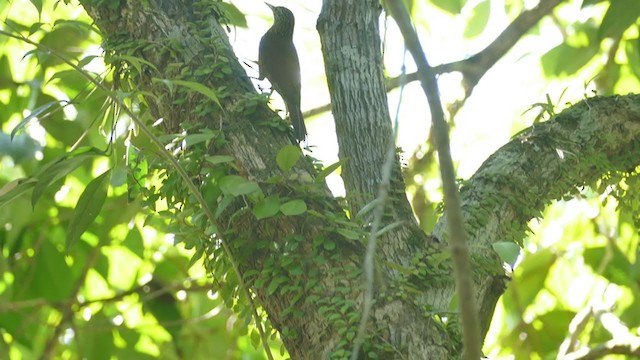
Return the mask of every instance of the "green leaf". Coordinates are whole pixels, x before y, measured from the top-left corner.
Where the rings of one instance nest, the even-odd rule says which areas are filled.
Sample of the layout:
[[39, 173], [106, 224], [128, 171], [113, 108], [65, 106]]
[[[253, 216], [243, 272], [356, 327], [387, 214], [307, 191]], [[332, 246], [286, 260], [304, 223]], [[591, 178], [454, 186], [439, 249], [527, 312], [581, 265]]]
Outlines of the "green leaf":
[[261, 338], [257, 330], [255, 329], [253, 329], [250, 334], [251, 343], [255, 350], [256, 349], [260, 349], [261, 339]]
[[355, 231], [349, 229], [339, 228], [336, 231], [343, 236], [348, 239], [353, 240], [357, 240], [361, 238], [361, 234]]
[[234, 199], [234, 196], [223, 196], [222, 200], [218, 203], [217, 208], [216, 206], [215, 218], [218, 218], [222, 213]]
[[83, 134], [86, 130], [78, 121], [69, 121], [64, 118], [63, 112], [59, 112], [55, 114], [50, 113], [45, 120], [40, 122], [48, 134], [68, 147], [73, 146]]
[[30, 1], [35, 8], [36, 8], [38, 12], [38, 16], [40, 16], [42, 12], [43, 4], [42, 0], [30, 0]]
[[280, 210], [284, 215], [288, 216], [292, 216], [299, 215], [305, 212], [307, 209], [306, 203], [303, 200], [297, 199], [296, 200], [292, 200], [285, 203], [280, 206]]
[[443, 10], [455, 15], [460, 14], [461, 11], [467, 0], [431, 0], [431, 3], [436, 6]]
[[335, 249], [336, 248], [336, 244], [333, 241], [327, 240], [324, 242], [323, 243], [323, 248], [326, 250], [331, 251]]
[[[222, 109], [222, 106], [217, 96], [216, 92], [212, 89], [206, 86], [196, 82], [175, 79], [173, 80], [164, 80], [173, 84], [185, 87], [200, 93], [208, 98], [213, 101]], [[154, 81], [158, 81], [165, 82], [159, 79], [153, 79]]]
[[2, 55], [0, 58], [0, 88], [5, 89], [16, 89], [17, 85], [13, 78], [13, 74], [10, 63], [6, 55]]
[[229, 175], [220, 179], [220, 187], [221, 191], [225, 194], [229, 194], [235, 196], [244, 195], [260, 191], [260, 189], [256, 182], [252, 181], [248, 181], [240, 176], [234, 175]]
[[133, 226], [127, 233], [127, 235], [123, 241], [123, 245], [133, 253], [139, 257], [139, 258], [143, 258], [144, 256], [145, 247], [143, 237], [139, 230], [137, 226]]
[[68, 102], [65, 100], [59, 100], [55, 101], [49, 102], [35, 109], [26, 117], [22, 120], [12, 129], [11, 134], [11, 139], [13, 139], [17, 133], [19, 131], [23, 128], [30, 122], [38, 117], [43, 114], [46, 114], [52, 107]]
[[[31, 25], [29, 28], [29, 36], [30, 36], [41, 30], [43, 27], [43, 25], [49, 25], [42, 22], [36, 22], [32, 24]], [[43, 31], [47, 31], [45, 30], [43, 29]]]
[[153, 281], [146, 285], [151, 287], [151, 292], [158, 295], [148, 298], [142, 303], [144, 311], [152, 314], [157, 320], [160, 325], [171, 334], [174, 339], [178, 339], [182, 329], [185, 319], [183, 319], [176, 300], [172, 294], [168, 292], [163, 292], [162, 290], [166, 285]]
[[601, 2], [610, 1], [608, 0], [583, 0], [583, 2], [581, 6], [582, 9], [586, 7], [595, 5]]
[[[247, 28], [248, 27], [246, 18], [244, 14], [234, 5], [230, 3], [220, 2], [215, 5], [223, 11], [224, 15], [223, 22], [226, 23], [243, 28]], [[224, 20], [229, 20], [225, 22]]]
[[532, 303], [537, 295], [543, 287], [550, 269], [557, 259], [557, 256], [552, 249], [544, 249], [544, 250], [525, 256], [521, 264], [514, 270], [514, 281], [512, 281], [509, 288], [506, 293], [505, 304], [513, 309], [517, 309], [522, 310]]
[[252, 211], [258, 220], [271, 217], [277, 214], [280, 209], [280, 198], [276, 195], [271, 195], [261, 200], [253, 207]]
[[38, 181], [32, 178], [26, 179], [17, 179], [8, 183], [0, 189], [0, 208], [9, 203], [13, 200], [20, 196], [21, 194], [35, 186]]
[[603, 39], [608, 37], [615, 38], [621, 37], [622, 33], [637, 21], [640, 16], [640, 1], [636, 0], [611, 0], [610, 5], [603, 19], [598, 32], [598, 39]]
[[520, 253], [520, 247], [516, 244], [512, 242], [497, 242], [492, 244], [493, 249], [494, 249], [502, 261], [508, 264], [513, 267]]
[[[82, 29], [68, 24], [60, 24], [51, 31], [45, 34], [40, 41], [40, 44], [50, 48], [53, 52], [69, 58], [75, 58], [82, 54], [85, 45], [84, 43], [91, 33], [86, 28]], [[36, 54], [41, 64], [44, 68], [62, 64], [63, 60], [58, 57], [51, 55], [50, 51], [46, 51], [39, 49]]]
[[73, 217], [67, 230], [66, 249], [68, 253], [71, 248], [81, 236], [93, 223], [100, 211], [104, 203], [106, 197], [110, 179], [111, 169], [94, 179], [89, 183], [80, 197], [76, 206]]
[[188, 267], [190, 268], [197, 262], [201, 259], [202, 259], [205, 253], [205, 247], [203, 246], [198, 246], [195, 251], [194, 254], [189, 261]]
[[92, 316], [87, 322], [83, 322], [77, 326], [77, 331], [83, 335], [76, 338], [77, 354], [79, 358], [94, 359], [103, 359], [109, 357], [104, 354], [113, 354], [122, 349], [116, 348], [114, 344], [114, 337], [115, 329], [111, 329], [106, 324], [112, 325], [112, 319], [105, 316], [103, 312], [98, 312]]
[[149, 165], [146, 159], [138, 149], [134, 146], [129, 146], [127, 149], [128, 166], [129, 170], [127, 173], [127, 198], [130, 203], [142, 193], [145, 191], [145, 186], [149, 170]]
[[137, 70], [139, 74], [143, 73], [142, 65], [145, 65], [149, 67], [158, 72], [158, 70], [156, 66], [150, 62], [142, 58], [137, 57], [129, 55], [120, 54], [112, 57], [112, 61], [122, 60], [132, 65]]
[[384, 264], [390, 268], [395, 270], [403, 274], [408, 276], [413, 275], [413, 274], [412, 270], [399, 264], [389, 261], [385, 261]]
[[315, 180], [316, 183], [319, 183], [323, 181], [329, 175], [335, 171], [340, 167], [347, 161], [345, 160], [341, 160], [337, 162], [330, 165], [319, 172]]
[[16, 284], [20, 284], [26, 287], [20, 291], [26, 291], [25, 298], [41, 298], [51, 302], [58, 301], [64, 301], [70, 297], [75, 279], [71, 270], [65, 261], [64, 255], [59, 248], [50, 241], [52, 238], [41, 242], [41, 248], [36, 252], [35, 256], [31, 261], [32, 268], [27, 271], [16, 273]]
[[54, 28], [64, 26], [71, 27], [83, 31], [94, 32], [98, 35], [102, 36], [102, 34], [98, 28], [94, 25], [90, 23], [79, 20], [71, 19], [57, 19], [54, 23]]
[[268, 284], [267, 292], [269, 295], [273, 295], [279, 287], [282, 282], [283, 284], [283, 280], [280, 278], [273, 278], [269, 285]]
[[478, 36], [484, 31], [488, 22], [490, 15], [490, 11], [491, 5], [490, 1], [484, 0], [478, 4], [473, 8], [472, 13], [466, 24], [464, 33], [464, 37], [468, 39]]
[[61, 157], [57, 160], [42, 167], [38, 173], [34, 177], [37, 181], [32, 196], [32, 206], [34, 206], [44, 191], [53, 183], [62, 178], [74, 170], [87, 160], [105, 154], [101, 150], [91, 147], [84, 147], [76, 150]]
[[205, 230], [205, 234], [209, 236], [214, 235], [212, 234], [217, 234], [219, 231], [218, 226], [214, 224], [210, 224]]
[[277, 164], [283, 172], [289, 172], [297, 162], [300, 158], [302, 154], [300, 148], [294, 145], [288, 145], [279, 150], [276, 159]]
[[81, 68], [90, 63], [94, 59], [100, 57], [96, 55], [88, 55], [79, 60], [77, 66]]
[[545, 75], [550, 76], [570, 75], [574, 74], [590, 61], [597, 52], [598, 48], [594, 46], [582, 47], [575, 47], [565, 43], [563, 43], [544, 54], [541, 59], [542, 65]]
[[539, 333], [540, 339], [543, 341], [537, 342], [536, 348], [544, 348], [546, 353], [557, 353], [557, 344], [561, 344], [565, 338], [571, 322], [577, 313], [568, 310], [556, 309], [537, 316], [535, 321], [538, 323], [536, 328], [541, 326]]
[[413, 14], [415, 2], [414, 0], [403, 0], [403, 2], [406, 8], [409, 13], [409, 14]]
[[636, 77], [640, 79], [640, 37], [632, 39], [628, 39], [625, 43], [626, 43], [625, 48], [625, 53], [628, 60], [628, 65], [631, 69]]
[[184, 140], [186, 143], [187, 147], [195, 145], [203, 142], [208, 141], [214, 138], [219, 134], [216, 133], [199, 133], [195, 134], [189, 134], [185, 136]]
[[630, 286], [634, 283], [634, 279], [632, 279], [632, 265], [629, 260], [620, 250], [617, 245], [611, 245], [608, 247], [599, 247], [586, 249], [584, 252], [584, 260], [586, 264], [592, 268], [594, 272], [602, 271], [601, 275], [613, 283], [620, 285]]
[[230, 156], [226, 155], [213, 155], [211, 156], [206, 156], [205, 159], [208, 162], [215, 165], [216, 164], [222, 163], [233, 162], [234, 158]]

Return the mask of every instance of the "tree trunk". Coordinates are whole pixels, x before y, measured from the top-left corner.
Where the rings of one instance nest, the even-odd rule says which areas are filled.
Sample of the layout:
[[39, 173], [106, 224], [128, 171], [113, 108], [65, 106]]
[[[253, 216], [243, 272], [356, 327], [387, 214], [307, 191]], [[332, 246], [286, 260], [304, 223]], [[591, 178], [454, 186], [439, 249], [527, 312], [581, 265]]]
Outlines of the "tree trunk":
[[[279, 151], [290, 142], [287, 133], [259, 123], [275, 115], [257, 95], [232, 50], [218, 16], [217, 3], [205, 5], [190, 0], [105, 3], [80, 0], [103, 33], [107, 60], [126, 74], [137, 90], [147, 92], [146, 103], [154, 118], [164, 118], [167, 133], [200, 126], [223, 131], [226, 142], [212, 152], [230, 155], [235, 159], [226, 172], [257, 182], [265, 196], [304, 200], [308, 210], [297, 216], [275, 216], [259, 221], [252, 213], [257, 200], [239, 196], [223, 207], [220, 199], [210, 206], [219, 210], [216, 238], [227, 243], [252, 293], [263, 307], [293, 359], [343, 358], [349, 354], [361, 313], [362, 289], [361, 265], [367, 236], [367, 222], [354, 219], [357, 212], [374, 199], [381, 181], [381, 169], [392, 132], [384, 86], [378, 24], [380, 9], [377, 1], [325, 0], [319, 25], [341, 156], [345, 161], [343, 174], [352, 220], [324, 187], [312, 184], [317, 175], [309, 158], [297, 163], [290, 174], [280, 169], [275, 159]], [[547, 202], [607, 171], [637, 165], [640, 110], [638, 97], [610, 99], [590, 99], [510, 143], [489, 159], [462, 191], [483, 327], [486, 332], [495, 304], [504, 289], [505, 278], [491, 244], [502, 241], [522, 241], [527, 221], [538, 213]], [[382, 235], [378, 255], [375, 303], [362, 358], [373, 352], [380, 358], [449, 359], [460, 353], [459, 327], [451, 303], [455, 294], [442, 218], [433, 237], [424, 235], [416, 224], [407, 199], [398, 161], [393, 166], [391, 199], [386, 206], [384, 225], [400, 222], [400, 226]], [[215, 91], [220, 105], [196, 92], [172, 91], [160, 79], [195, 81]], [[153, 64], [158, 70], [146, 67], [139, 71], [113, 55], [136, 56]], [[216, 281], [237, 291], [230, 269], [226, 278], [214, 272]], [[203, 187], [208, 183], [193, 173]], [[557, 149], [564, 151], [564, 159], [557, 156]], [[216, 246], [209, 241], [208, 250]]]

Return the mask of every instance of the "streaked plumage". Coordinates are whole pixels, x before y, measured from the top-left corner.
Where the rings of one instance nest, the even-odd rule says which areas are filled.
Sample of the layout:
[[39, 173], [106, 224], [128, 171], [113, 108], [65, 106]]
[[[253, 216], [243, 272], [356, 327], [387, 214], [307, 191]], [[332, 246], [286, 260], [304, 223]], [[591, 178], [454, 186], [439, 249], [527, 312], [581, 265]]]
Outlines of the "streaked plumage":
[[274, 23], [261, 39], [259, 49], [259, 77], [262, 81], [265, 77], [271, 82], [273, 87], [283, 98], [293, 126], [296, 139], [300, 142], [304, 141], [306, 137], [306, 129], [300, 106], [301, 81], [300, 74], [300, 67], [297, 52], [292, 40], [295, 20], [291, 11], [284, 7], [277, 7], [267, 4], [271, 9], [274, 15]]

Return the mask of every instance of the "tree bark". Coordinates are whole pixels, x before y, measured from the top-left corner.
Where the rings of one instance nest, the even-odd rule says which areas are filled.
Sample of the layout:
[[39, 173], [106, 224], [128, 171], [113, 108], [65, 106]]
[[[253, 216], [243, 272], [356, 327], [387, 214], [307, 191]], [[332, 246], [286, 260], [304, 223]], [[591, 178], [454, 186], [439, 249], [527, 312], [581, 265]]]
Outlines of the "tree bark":
[[[126, 68], [135, 88], [153, 95], [145, 99], [154, 118], [164, 118], [169, 132], [187, 125], [201, 125], [224, 132], [226, 142], [220, 151], [236, 159], [228, 172], [258, 182], [264, 194], [304, 200], [310, 210], [299, 216], [281, 216], [258, 221], [251, 211], [251, 199], [236, 199], [219, 215], [219, 238], [228, 243], [248, 284], [294, 359], [342, 358], [348, 355], [359, 319], [362, 290], [361, 265], [365, 239], [345, 237], [344, 228], [354, 230], [363, 225], [345, 217], [343, 209], [324, 188], [311, 186], [316, 174], [309, 159], [298, 163], [290, 175], [280, 170], [275, 160], [279, 150], [289, 143], [288, 134], [258, 122], [275, 117], [264, 102], [254, 105], [255, 91], [236, 58], [213, 6], [207, 10], [190, 0], [105, 3], [80, 0], [103, 33], [107, 58], [121, 54], [140, 57], [153, 64], [159, 70]], [[500, 241], [522, 241], [527, 221], [549, 201], [586, 182], [596, 179], [605, 171], [624, 170], [639, 162], [640, 100], [636, 95], [622, 98], [589, 99], [514, 140], [490, 158], [461, 192], [471, 246], [481, 321], [486, 332], [497, 299], [503, 291], [505, 278], [490, 244]], [[402, 225], [382, 235], [377, 267], [380, 277], [365, 352], [378, 352], [379, 358], [450, 359], [460, 352], [455, 314], [449, 310], [455, 291], [447, 254], [440, 239], [446, 239], [444, 218], [437, 226], [434, 238], [426, 236], [418, 229], [404, 194], [400, 165], [394, 163], [393, 200], [388, 206], [386, 223], [402, 221]], [[319, 23], [338, 136], [351, 215], [375, 198], [386, 146], [391, 130], [382, 75], [378, 28], [379, 7], [377, 1], [325, 1]], [[180, 79], [197, 82], [217, 91], [221, 110], [212, 101], [193, 91], [181, 98], [156, 79]], [[558, 158], [557, 149], [564, 151], [564, 158]]]
[[[361, 265], [364, 248], [361, 239], [346, 239], [340, 232], [341, 225], [335, 220], [348, 223], [343, 211], [328, 192], [292, 193], [292, 186], [307, 187], [315, 175], [309, 162], [304, 162], [295, 168], [296, 180], [273, 184], [269, 179], [285, 176], [275, 162], [278, 151], [289, 142], [286, 134], [267, 127], [256, 125], [258, 119], [268, 119], [274, 116], [264, 103], [247, 114], [236, 111], [244, 99], [255, 91], [234, 56], [226, 34], [215, 18], [202, 11], [192, 13], [193, 3], [187, 0], [171, 2], [151, 2], [146, 6], [132, 2], [116, 8], [84, 2], [85, 7], [103, 32], [107, 54], [125, 54], [141, 57], [154, 64], [160, 73], [134, 73], [134, 67], [129, 68], [139, 90], [155, 94], [146, 100], [154, 118], [163, 118], [168, 132], [180, 131], [180, 124], [205, 124], [215, 130], [221, 123], [227, 142], [222, 151], [235, 157], [234, 171], [260, 183], [266, 196], [287, 194], [304, 198], [309, 208], [322, 215], [308, 214], [295, 217], [284, 217], [271, 221], [258, 221], [239, 200], [221, 215], [220, 224], [225, 224], [220, 235], [232, 246], [243, 273], [269, 274], [275, 278], [278, 274], [293, 284], [315, 284], [311, 289], [304, 288], [301, 304], [297, 295], [268, 291], [270, 281], [263, 279], [247, 279], [274, 327], [283, 334], [283, 340], [292, 357], [308, 359], [345, 356], [350, 350], [350, 341], [359, 321], [361, 294]], [[446, 334], [431, 321], [413, 321], [423, 316], [419, 307], [395, 294], [392, 299], [378, 302], [372, 326], [383, 334], [386, 350], [379, 348], [378, 352], [404, 352], [405, 341], [411, 334], [442, 333], [435, 342], [419, 341], [411, 351], [417, 354], [449, 353], [447, 349], [439, 350], [445, 343]], [[417, 228], [413, 216], [399, 218], [407, 223], [384, 235], [384, 259], [408, 267], [420, 247], [425, 248], [427, 237]], [[182, 100], [152, 78], [196, 81], [212, 89], [227, 88], [225, 95], [218, 98], [225, 111], [200, 116], [194, 111], [204, 98], [195, 92]], [[367, 198], [352, 202], [355, 210], [374, 198], [372, 194], [380, 178], [376, 176], [377, 181], [357, 180], [367, 184]], [[272, 261], [273, 257], [283, 261], [300, 261], [305, 271], [300, 275]], [[209, 71], [212, 61], [229, 63], [230, 70], [220, 73]], [[389, 134], [388, 116], [387, 112], [377, 118], [387, 121], [386, 131], [374, 138], [385, 145]], [[328, 254], [311, 245], [315, 243], [336, 244], [338, 250]], [[296, 242], [296, 252], [288, 252], [285, 257], [282, 249]], [[405, 213], [409, 212], [402, 184], [397, 192], [403, 196]], [[399, 273], [382, 266], [381, 276]], [[379, 172], [381, 163], [377, 162], [369, 171]], [[297, 316], [291, 315], [294, 304]]]

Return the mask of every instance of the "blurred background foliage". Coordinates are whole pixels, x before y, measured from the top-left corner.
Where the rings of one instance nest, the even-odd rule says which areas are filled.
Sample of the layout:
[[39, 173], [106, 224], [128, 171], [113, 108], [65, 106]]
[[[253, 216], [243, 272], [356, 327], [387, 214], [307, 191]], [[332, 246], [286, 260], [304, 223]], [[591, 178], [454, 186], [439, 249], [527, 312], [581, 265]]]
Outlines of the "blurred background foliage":
[[[108, 100], [105, 94], [52, 53], [62, 54], [110, 87], [111, 75], [102, 60], [101, 36], [79, 4], [45, 0], [0, 2], [1, 30], [23, 35], [51, 49], [52, 54], [14, 38], [0, 34], [0, 200], [0, 244], [2, 251], [0, 264], [0, 359], [66, 358], [109, 359], [180, 358], [263, 359], [263, 351], [252, 328], [234, 314], [215, 293], [201, 261], [191, 262], [193, 251], [174, 245], [172, 235], [166, 232], [168, 221], [156, 216], [150, 218], [147, 204], [131, 199], [127, 184], [128, 164], [125, 160], [131, 124]], [[87, 185], [102, 174], [107, 174], [106, 199], [101, 210], [96, 196], [89, 197], [84, 212], [99, 211], [98, 218], [83, 218], [76, 210]], [[88, 230], [67, 251], [70, 228], [82, 229]], [[2, 197], [20, 185], [31, 188], [15, 197]], [[37, 179], [39, 185], [26, 185], [17, 181], [27, 178]], [[275, 354], [279, 353], [280, 343], [274, 339]], [[83, 220], [91, 222], [78, 227]]]
[[[154, 216], [149, 204], [132, 197], [130, 152], [131, 124], [96, 87], [50, 52], [39, 50], [22, 41], [0, 33], [0, 303], [0, 358], [164, 358], [265, 359], [256, 330], [228, 303], [221, 299], [199, 259], [182, 243], [175, 245], [167, 217]], [[577, 195], [555, 203], [530, 224], [531, 232], [521, 251], [508, 248], [515, 262], [504, 266], [513, 279], [497, 307], [485, 344], [485, 353], [495, 359], [553, 359], [570, 340], [589, 346], [640, 335], [640, 264], [638, 260], [638, 178], [633, 174], [616, 179], [618, 186], [592, 184]], [[485, 76], [468, 100], [462, 94], [459, 78], [449, 74], [440, 77], [444, 102], [466, 101], [453, 118], [453, 153], [464, 179], [490, 154], [521, 129], [548, 118], [549, 108], [558, 110], [587, 96], [637, 92], [640, 86], [640, 3], [636, 0], [573, 0], [566, 1], [534, 28]], [[484, 48], [515, 17], [536, 2], [520, 0], [407, 0], [433, 65], [459, 60]], [[109, 86], [112, 78], [101, 58], [101, 36], [81, 7], [73, 1], [0, 1], [1, 31], [25, 36], [72, 60]], [[430, 231], [438, 218], [441, 195], [439, 176], [428, 134], [429, 124], [414, 115], [425, 106], [419, 88], [409, 83], [402, 104], [400, 142], [407, 165], [408, 196], [425, 231]], [[298, 15], [297, 36], [311, 39], [298, 46], [303, 65], [307, 110], [328, 102], [314, 27], [320, 4], [280, 0]], [[241, 60], [255, 60], [258, 40], [270, 22], [267, 8], [256, 11], [254, 1], [239, 0], [223, 5], [229, 16], [233, 42]], [[323, 113], [310, 120], [311, 139], [327, 139], [314, 153], [332, 164], [336, 152], [330, 114]], [[383, 19], [386, 72], [396, 77], [402, 61], [402, 41], [392, 23]], [[277, 357], [287, 356], [276, 337], [269, 343]], [[398, 89], [390, 91], [391, 109], [398, 105]], [[77, 210], [100, 211], [96, 218], [89, 217]], [[340, 193], [339, 181], [329, 179], [336, 194]], [[158, 174], [148, 174], [148, 184], [154, 184]]]

